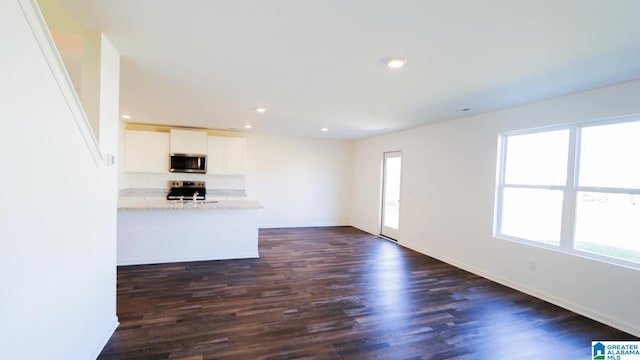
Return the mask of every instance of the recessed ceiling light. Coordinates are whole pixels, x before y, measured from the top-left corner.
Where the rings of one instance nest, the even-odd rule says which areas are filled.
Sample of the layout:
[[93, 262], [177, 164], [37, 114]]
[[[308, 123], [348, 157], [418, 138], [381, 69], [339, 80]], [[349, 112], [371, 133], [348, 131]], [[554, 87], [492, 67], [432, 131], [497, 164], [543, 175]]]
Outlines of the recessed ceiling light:
[[121, 118], [126, 119], [130, 119], [131, 117], [131, 116], [127, 114], [123, 114], [122, 116], [121, 114]]
[[243, 128], [250, 129], [252, 128], [252, 125], [248, 124], [243, 126], [245, 127]]
[[393, 69], [397, 69], [401, 68], [406, 64], [406, 60], [404, 59], [394, 58], [390, 58], [392, 59], [388, 59], [387, 64], [388, 67]]
[[322, 132], [327, 132], [329, 129], [325, 127], [324, 127], [322, 128], [321, 129]]
[[263, 113], [266, 112], [266, 108], [262, 107], [259, 107], [255, 108], [255, 111], [259, 113]]

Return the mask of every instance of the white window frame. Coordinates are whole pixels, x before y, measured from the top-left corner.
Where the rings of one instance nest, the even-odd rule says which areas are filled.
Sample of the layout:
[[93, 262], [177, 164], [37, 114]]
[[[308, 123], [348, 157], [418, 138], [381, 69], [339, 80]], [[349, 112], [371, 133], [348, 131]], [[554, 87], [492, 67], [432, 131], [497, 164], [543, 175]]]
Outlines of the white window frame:
[[[614, 193], [640, 195], [640, 188], [617, 188], [582, 186], [578, 184], [580, 169], [580, 153], [581, 129], [589, 127], [640, 121], [640, 115], [629, 116], [588, 121], [569, 124], [504, 132], [499, 134], [495, 208], [494, 219], [494, 238], [519, 242], [606, 262], [633, 268], [640, 269], [640, 263], [575, 249], [575, 229], [577, 206], [577, 192]], [[534, 134], [559, 130], [569, 130], [569, 137], [566, 181], [564, 185], [527, 185], [505, 184], [505, 176], [507, 152], [507, 138], [511, 136]], [[516, 188], [558, 190], [563, 191], [563, 198], [560, 240], [558, 245], [501, 234], [502, 222], [503, 193], [506, 188]]]

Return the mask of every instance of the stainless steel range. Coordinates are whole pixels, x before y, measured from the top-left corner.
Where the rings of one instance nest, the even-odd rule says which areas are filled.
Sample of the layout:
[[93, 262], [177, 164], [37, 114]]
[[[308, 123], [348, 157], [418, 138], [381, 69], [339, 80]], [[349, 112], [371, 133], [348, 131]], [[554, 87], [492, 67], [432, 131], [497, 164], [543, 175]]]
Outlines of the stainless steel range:
[[204, 181], [169, 181], [169, 186], [170, 190], [167, 196], [167, 200], [186, 200], [184, 201], [193, 200], [205, 200], [206, 194], [206, 189]]

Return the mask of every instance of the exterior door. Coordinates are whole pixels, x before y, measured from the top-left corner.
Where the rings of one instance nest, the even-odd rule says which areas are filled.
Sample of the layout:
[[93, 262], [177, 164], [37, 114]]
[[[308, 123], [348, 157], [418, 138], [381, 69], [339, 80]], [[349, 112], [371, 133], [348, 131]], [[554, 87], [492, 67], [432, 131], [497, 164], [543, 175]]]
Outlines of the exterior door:
[[383, 167], [382, 205], [382, 210], [380, 234], [397, 241], [399, 233], [401, 179], [402, 151], [384, 152]]

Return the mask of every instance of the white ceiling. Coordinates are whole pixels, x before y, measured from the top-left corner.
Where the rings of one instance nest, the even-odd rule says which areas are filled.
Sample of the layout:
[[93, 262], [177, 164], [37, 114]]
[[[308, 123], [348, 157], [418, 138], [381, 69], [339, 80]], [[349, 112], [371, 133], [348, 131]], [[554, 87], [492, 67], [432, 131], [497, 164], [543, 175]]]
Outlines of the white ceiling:
[[[122, 55], [120, 109], [136, 122], [227, 129], [252, 124], [255, 132], [317, 137], [358, 138], [511, 106], [620, 82], [640, 78], [640, 0], [448, 0], [444, 1], [372, 0], [85, 0], [58, 0], [83, 27], [103, 31]], [[390, 57], [407, 58], [407, 65], [398, 72], [385, 67], [384, 59]], [[252, 110], [258, 106], [267, 107], [267, 113], [259, 114]], [[327, 126], [330, 130], [324, 134], [319, 128]]]

